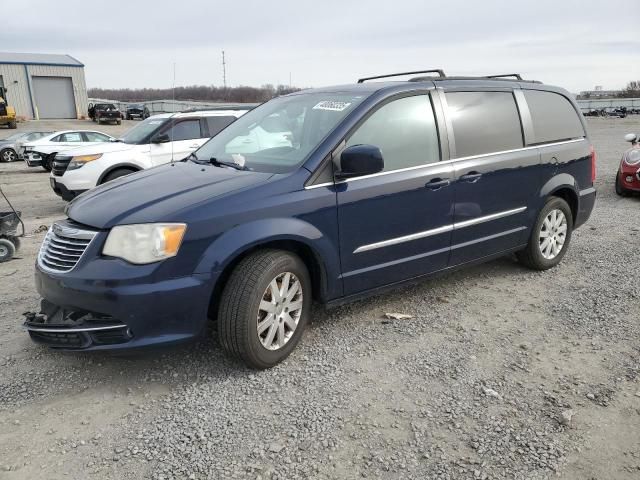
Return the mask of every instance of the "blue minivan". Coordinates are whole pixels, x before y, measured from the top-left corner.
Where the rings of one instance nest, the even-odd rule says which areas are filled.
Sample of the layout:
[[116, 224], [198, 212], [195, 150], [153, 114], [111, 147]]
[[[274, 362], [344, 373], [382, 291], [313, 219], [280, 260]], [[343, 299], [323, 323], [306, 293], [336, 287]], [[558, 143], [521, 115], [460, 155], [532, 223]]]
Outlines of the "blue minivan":
[[205, 331], [208, 319], [215, 320], [222, 348], [254, 368], [269, 368], [286, 358], [300, 340], [314, 300], [330, 306], [357, 299], [388, 288], [515, 252], [521, 264], [541, 271], [557, 265], [567, 252], [573, 230], [587, 221], [595, 203], [595, 154], [580, 111], [568, 91], [510, 75], [491, 77], [447, 77], [441, 70], [403, 73], [420, 76], [407, 81], [373, 81], [402, 74], [360, 79], [357, 84], [302, 91], [274, 99], [245, 114], [184, 160], [117, 179], [81, 195], [67, 206], [67, 219], [54, 224], [47, 234], [36, 261], [36, 284], [42, 300], [39, 313], [28, 313], [25, 326], [33, 340], [63, 350], [109, 350], [169, 344], [193, 339]]

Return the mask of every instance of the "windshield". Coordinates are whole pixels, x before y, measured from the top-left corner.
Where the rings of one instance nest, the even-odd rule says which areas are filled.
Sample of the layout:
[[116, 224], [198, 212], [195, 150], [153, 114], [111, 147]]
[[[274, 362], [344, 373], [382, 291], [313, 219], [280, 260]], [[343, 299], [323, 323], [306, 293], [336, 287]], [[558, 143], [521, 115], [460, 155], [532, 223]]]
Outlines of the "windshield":
[[135, 126], [126, 132], [119, 140], [128, 144], [138, 144], [144, 140], [146, 140], [149, 135], [168, 121], [169, 117], [161, 118], [150, 117]]
[[303, 93], [276, 98], [254, 109], [242, 116], [206, 143], [190, 157], [194, 162], [216, 162], [242, 165], [245, 169], [271, 173], [285, 173], [298, 167], [307, 157], [350, 111], [365, 98], [361, 95], [342, 93]]
[[27, 135], [26, 133], [22, 132], [20, 133], [15, 133], [12, 135], [11, 135], [0, 141], [12, 141], [20, 139], [23, 136]]

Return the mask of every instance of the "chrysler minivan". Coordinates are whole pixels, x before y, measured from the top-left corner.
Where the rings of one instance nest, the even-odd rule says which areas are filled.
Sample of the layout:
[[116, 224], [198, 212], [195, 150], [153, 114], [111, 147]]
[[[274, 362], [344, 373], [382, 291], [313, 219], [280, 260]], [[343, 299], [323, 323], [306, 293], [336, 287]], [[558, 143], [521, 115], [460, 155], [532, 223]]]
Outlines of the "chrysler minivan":
[[[285, 359], [297, 345], [309, 320], [312, 301], [332, 306], [444, 272], [514, 253], [524, 266], [542, 271], [558, 265], [568, 251], [573, 230], [587, 221], [595, 203], [595, 154], [579, 110], [568, 91], [515, 77], [449, 77], [439, 71], [412, 72], [411, 81], [388, 81], [393, 75], [361, 79], [357, 84], [306, 90], [273, 99], [240, 117], [184, 160], [122, 177], [79, 196], [67, 206], [67, 219], [55, 223], [46, 235], [36, 262], [36, 284], [42, 300], [39, 312], [28, 313], [25, 326], [33, 340], [58, 349], [103, 350], [162, 345], [194, 339], [206, 330], [207, 318], [215, 321], [222, 348], [254, 368], [268, 368]], [[243, 144], [257, 129], [286, 132], [289, 141], [280, 145]]]

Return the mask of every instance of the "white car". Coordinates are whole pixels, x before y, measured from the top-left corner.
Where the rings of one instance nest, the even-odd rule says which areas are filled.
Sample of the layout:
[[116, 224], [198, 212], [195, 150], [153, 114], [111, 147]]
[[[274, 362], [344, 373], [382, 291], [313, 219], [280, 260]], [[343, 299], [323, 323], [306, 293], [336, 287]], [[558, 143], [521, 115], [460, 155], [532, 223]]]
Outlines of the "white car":
[[91, 146], [56, 155], [53, 164], [50, 180], [54, 192], [64, 199], [68, 201], [83, 192], [114, 179], [134, 172], [186, 158], [201, 146], [210, 138], [248, 111], [248, 109], [229, 109], [154, 115], [138, 124], [118, 139], [110, 143]]
[[47, 172], [51, 170], [53, 159], [58, 153], [85, 146], [90, 146], [102, 144], [106, 144], [116, 139], [108, 135], [101, 132], [87, 130], [69, 130], [65, 131], [58, 131], [40, 138], [38, 140], [29, 142], [23, 145], [23, 155], [26, 162], [29, 167], [43, 167]]

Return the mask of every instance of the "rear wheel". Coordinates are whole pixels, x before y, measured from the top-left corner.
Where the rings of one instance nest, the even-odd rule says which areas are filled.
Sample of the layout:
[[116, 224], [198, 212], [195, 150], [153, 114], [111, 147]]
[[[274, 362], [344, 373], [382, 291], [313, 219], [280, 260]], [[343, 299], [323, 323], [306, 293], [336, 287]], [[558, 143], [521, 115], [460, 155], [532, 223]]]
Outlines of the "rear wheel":
[[262, 250], [250, 255], [241, 261], [232, 273], [222, 293], [218, 315], [218, 331], [223, 349], [232, 356], [239, 358], [249, 367], [263, 369], [274, 366], [286, 358], [299, 342], [310, 314], [311, 299], [311, 282], [307, 268], [300, 258], [293, 254], [279, 250]]
[[566, 253], [571, 239], [573, 220], [571, 209], [564, 199], [556, 197], [550, 197], [540, 212], [532, 230], [527, 247], [516, 254], [519, 261], [528, 267], [537, 270], [545, 270], [556, 266], [562, 259]]
[[5, 162], [12, 162], [16, 160], [17, 160], [17, 155], [16, 153], [13, 149], [9, 148], [5, 148], [7, 149], [0, 150], [0, 161]]
[[103, 179], [101, 183], [102, 184], [103, 184], [116, 179], [130, 174], [135, 172], [136, 170], [125, 168], [121, 168], [113, 171], [106, 175]]
[[630, 191], [623, 187], [623, 186], [621, 182], [621, 175], [620, 169], [616, 175], [615, 186], [615, 188], [616, 194], [623, 197], [626, 197], [630, 195]]
[[17, 128], [17, 124], [16, 120], [13, 120], [8, 123], [8, 128], [11, 129], [15, 129]]
[[7, 261], [12, 258], [16, 251], [14, 244], [9, 240], [5, 238], [0, 238], [0, 263]]

